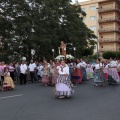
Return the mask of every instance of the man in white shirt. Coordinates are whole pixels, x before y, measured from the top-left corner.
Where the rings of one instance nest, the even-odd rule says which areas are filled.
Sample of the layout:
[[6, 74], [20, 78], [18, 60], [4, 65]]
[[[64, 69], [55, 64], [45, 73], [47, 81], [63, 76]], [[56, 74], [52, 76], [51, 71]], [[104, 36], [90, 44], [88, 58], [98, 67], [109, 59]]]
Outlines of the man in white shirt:
[[24, 84], [23, 83], [23, 81], [25, 85], [26, 83], [26, 77], [27, 67], [24, 60], [23, 62], [22, 60], [22, 63], [20, 67], [20, 85]]
[[32, 84], [34, 79], [36, 81], [37, 81], [35, 75], [36, 64], [32, 61], [34, 60], [31, 60], [31, 64], [30, 62], [28, 69], [29, 68], [30, 73], [30, 77]]

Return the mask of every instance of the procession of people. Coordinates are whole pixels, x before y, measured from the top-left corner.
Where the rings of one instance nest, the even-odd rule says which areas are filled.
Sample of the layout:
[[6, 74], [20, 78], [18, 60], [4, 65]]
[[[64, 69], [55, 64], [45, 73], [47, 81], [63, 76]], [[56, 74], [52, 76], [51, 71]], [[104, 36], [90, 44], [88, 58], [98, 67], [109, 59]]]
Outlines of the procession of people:
[[[67, 97], [68, 99], [74, 92], [74, 88], [73, 84], [81, 84], [85, 82], [86, 81], [93, 81], [95, 86], [100, 87], [98, 86], [103, 87], [109, 85], [118, 85], [120, 82], [120, 60], [116, 60], [116, 59], [111, 57], [109, 60], [103, 59], [98, 59], [95, 61], [90, 61], [86, 62], [83, 58], [71, 60], [62, 58], [61, 60], [57, 59], [55, 59], [48, 61], [44, 59], [43, 61], [33, 61], [33, 59], [30, 60], [30, 62], [22, 60], [21, 63], [17, 62], [13, 62], [5, 64], [5, 62], [0, 62], [0, 79], [2, 91], [7, 90], [12, 90], [15, 88], [15, 84], [25, 85], [29, 82], [34, 83], [41, 83], [42, 86], [54, 86], [54, 96], [56, 97], [63, 98]], [[62, 53], [65, 57], [66, 53], [66, 45], [65, 45], [62, 40], [60, 48], [62, 49]]]
[[26, 62], [24, 61], [22, 61], [20, 65], [19, 62], [16, 62], [16, 64], [11, 63], [9, 64], [5, 64], [4, 62], [0, 62], [0, 77], [1, 81], [2, 91], [7, 90], [13, 90], [15, 87], [15, 84], [26, 85], [27, 82], [36, 83], [40, 83], [44, 86], [51, 86], [49, 85], [55, 86], [55, 95], [60, 98], [69, 97], [74, 93], [73, 84], [81, 84], [85, 81], [93, 80], [95, 86], [105, 86], [109, 84], [111, 85], [115, 85], [120, 83], [120, 62], [119, 60], [115, 61], [114, 58], [110, 58], [109, 60], [99, 59], [93, 62], [86, 62], [81, 58], [73, 61], [67, 60], [54, 60], [56, 61], [50, 60], [48, 63], [46, 59], [42, 62], [35, 61], [35, 62], [32, 60], [31, 59], [30, 64], [26, 64]]

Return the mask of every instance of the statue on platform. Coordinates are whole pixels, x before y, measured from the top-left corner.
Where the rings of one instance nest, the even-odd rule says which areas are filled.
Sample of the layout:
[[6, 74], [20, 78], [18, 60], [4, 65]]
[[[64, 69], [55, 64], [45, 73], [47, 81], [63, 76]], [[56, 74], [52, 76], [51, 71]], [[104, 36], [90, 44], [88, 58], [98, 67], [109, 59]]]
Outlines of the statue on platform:
[[61, 45], [60, 46], [62, 55], [65, 56], [66, 56], [66, 45], [63, 40], [62, 42], [61, 40]]

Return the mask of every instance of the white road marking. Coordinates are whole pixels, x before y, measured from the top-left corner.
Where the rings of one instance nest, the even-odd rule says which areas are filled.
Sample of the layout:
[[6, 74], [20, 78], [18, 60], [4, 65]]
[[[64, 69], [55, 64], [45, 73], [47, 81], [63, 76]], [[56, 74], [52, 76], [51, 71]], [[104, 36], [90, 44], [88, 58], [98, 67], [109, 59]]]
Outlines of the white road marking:
[[9, 98], [18, 97], [22, 96], [24, 94], [20, 94], [18, 95], [8, 96], [4, 97], [0, 97], [0, 99], [5, 99]]

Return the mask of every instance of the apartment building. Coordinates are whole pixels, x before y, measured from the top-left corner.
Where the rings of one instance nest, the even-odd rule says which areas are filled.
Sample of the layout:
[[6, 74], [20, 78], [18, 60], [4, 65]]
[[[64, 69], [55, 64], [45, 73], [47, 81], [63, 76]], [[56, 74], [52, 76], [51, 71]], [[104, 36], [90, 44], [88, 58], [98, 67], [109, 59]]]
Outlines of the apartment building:
[[[98, 43], [98, 51], [101, 53], [105, 51], [120, 51], [120, 0], [91, 0], [87, 1], [78, 3], [81, 5], [82, 10], [86, 12], [87, 15], [86, 16], [84, 19], [85, 24], [92, 30], [93, 30], [97, 37], [99, 38], [96, 40]], [[97, 52], [97, 46], [95, 46], [94, 51], [95, 52]]]

